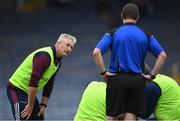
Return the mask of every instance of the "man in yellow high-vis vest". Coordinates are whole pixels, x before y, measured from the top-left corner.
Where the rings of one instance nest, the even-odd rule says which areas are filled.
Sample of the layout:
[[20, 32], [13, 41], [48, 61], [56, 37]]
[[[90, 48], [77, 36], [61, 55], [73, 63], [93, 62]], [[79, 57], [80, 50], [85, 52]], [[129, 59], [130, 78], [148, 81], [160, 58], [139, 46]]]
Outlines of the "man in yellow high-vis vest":
[[[61, 34], [54, 46], [41, 48], [33, 52], [26, 57], [26, 58], [13, 74], [9, 80], [7, 87], [7, 92], [8, 98], [10, 102], [13, 114], [13, 116], [16, 121], [23, 120], [43, 120], [44, 118], [45, 107], [46, 107], [53, 87], [55, 76], [61, 65], [61, 59], [65, 56], [69, 55], [72, 51], [76, 43], [76, 39], [75, 37], [68, 34]], [[36, 92], [41, 89], [43, 89], [42, 98], [40, 104], [36, 96]]]

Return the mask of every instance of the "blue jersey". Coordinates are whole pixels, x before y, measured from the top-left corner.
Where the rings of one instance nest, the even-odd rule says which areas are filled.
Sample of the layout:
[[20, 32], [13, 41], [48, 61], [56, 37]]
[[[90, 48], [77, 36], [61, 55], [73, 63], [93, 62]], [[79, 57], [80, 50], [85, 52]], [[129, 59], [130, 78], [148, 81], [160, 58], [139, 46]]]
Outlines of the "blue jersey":
[[142, 73], [143, 71], [144, 65], [144, 61], [148, 51], [154, 55], [156, 57], [163, 51], [164, 51], [153, 35], [149, 34], [147, 34], [142, 30], [134, 23], [128, 23], [124, 24], [120, 27], [116, 29], [112, 30], [104, 35], [95, 48], [99, 48], [102, 54], [106, 53], [110, 48], [111, 54], [111, 59], [109, 71], [110, 72], [114, 73], [120, 71], [125, 72]]

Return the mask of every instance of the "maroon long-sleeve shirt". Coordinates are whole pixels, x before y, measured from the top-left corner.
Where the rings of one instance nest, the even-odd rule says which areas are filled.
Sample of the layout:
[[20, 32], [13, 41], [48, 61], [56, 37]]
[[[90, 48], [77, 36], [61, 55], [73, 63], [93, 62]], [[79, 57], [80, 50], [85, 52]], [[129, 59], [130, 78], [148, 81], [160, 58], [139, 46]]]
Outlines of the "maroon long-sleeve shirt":
[[[50, 55], [46, 52], [43, 51], [41, 52], [36, 53], [33, 59], [33, 64], [32, 73], [30, 81], [29, 86], [34, 87], [38, 87], [39, 80], [41, 79], [43, 74], [50, 65], [51, 61]], [[56, 72], [50, 79], [45, 86], [44, 86], [42, 95], [48, 97], [50, 97], [50, 95], [52, 91], [54, 83], [55, 77], [57, 73], [58, 69], [59, 71], [60, 65]], [[54, 61], [55, 65], [56, 65], [61, 62], [61, 58], [57, 58], [56, 55], [55, 47], [52, 47], [54, 57]]]
[[[30, 87], [38, 87], [39, 80], [41, 79], [43, 74], [50, 65], [51, 61], [50, 55], [46, 52], [43, 51], [41, 52], [36, 53], [33, 59], [32, 72], [29, 84]], [[53, 87], [54, 83], [55, 77], [61, 65], [61, 58], [57, 58], [56, 55], [56, 53], [55, 46], [50, 48], [53, 50], [54, 62], [54, 63], [57, 67], [58, 63], [60, 63], [58, 68], [56, 72], [52, 76], [45, 86], [44, 86], [42, 95], [46, 97], [50, 97]], [[12, 88], [16, 88], [15, 86], [10, 83], [10, 80], [8, 83], [8, 87]]]

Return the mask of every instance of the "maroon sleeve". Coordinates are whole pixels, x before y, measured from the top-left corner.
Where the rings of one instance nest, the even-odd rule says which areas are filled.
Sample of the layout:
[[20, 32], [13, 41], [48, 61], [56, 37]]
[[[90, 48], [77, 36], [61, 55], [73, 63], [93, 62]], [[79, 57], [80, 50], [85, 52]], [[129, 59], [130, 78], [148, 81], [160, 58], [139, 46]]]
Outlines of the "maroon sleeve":
[[57, 73], [60, 67], [61, 66], [59, 66], [56, 72], [50, 79], [43, 89], [43, 91], [42, 96], [49, 97], [50, 97], [54, 84], [54, 81]]
[[50, 65], [50, 60], [51, 62], [50, 57], [50, 55], [46, 52], [38, 52], [34, 57], [33, 59], [32, 72], [29, 84], [30, 87], [38, 87], [39, 80], [41, 79], [43, 74]]
[[55, 78], [55, 74], [54, 74], [45, 86], [44, 85], [42, 96], [48, 97], [49, 98], [51, 94], [53, 87]]

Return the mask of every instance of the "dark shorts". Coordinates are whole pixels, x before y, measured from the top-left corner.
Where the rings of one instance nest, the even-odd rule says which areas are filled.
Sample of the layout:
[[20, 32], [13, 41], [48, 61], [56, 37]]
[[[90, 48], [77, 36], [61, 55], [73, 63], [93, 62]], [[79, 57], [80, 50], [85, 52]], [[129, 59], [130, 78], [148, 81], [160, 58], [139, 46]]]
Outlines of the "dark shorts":
[[109, 116], [117, 116], [119, 115], [127, 112], [132, 113], [136, 115], [142, 114], [145, 110], [145, 95], [144, 90], [145, 84], [144, 77], [140, 74], [126, 73], [120, 72], [114, 76], [109, 77], [108, 79], [106, 93], [106, 115]]
[[[7, 90], [7, 95], [10, 102], [13, 115], [14, 119], [18, 121], [21, 120], [26, 120], [26, 118], [22, 118], [21, 115], [21, 113], [24, 109], [27, 104], [28, 100], [27, 101], [28, 97], [27, 93], [21, 90], [16, 87], [15, 87], [10, 83], [8, 83]], [[39, 103], [37, 97], [35, 99], [33, 110], [30, 118], [28, 119], [31, 120], [44, 120], [44, 117], [42, 116], [38, 117], [38, 114], [40, 110]]]

